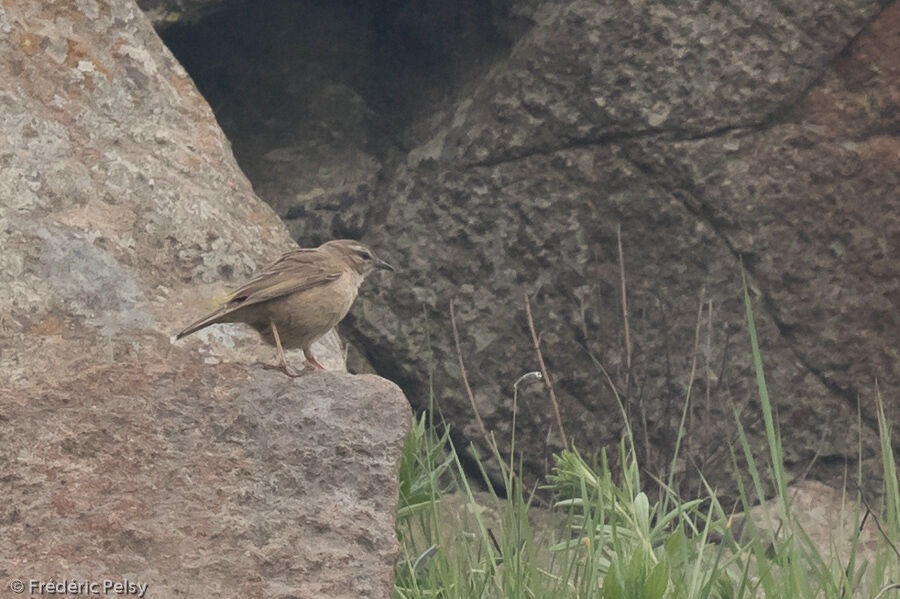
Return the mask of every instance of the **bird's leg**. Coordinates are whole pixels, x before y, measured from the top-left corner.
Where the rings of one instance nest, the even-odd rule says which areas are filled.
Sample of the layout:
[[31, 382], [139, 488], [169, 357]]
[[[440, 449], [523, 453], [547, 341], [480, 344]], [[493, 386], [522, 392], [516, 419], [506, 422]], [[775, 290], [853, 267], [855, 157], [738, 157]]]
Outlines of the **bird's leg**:
[[279, 363], [277, 367], [288, 376], [292, 378], [295, 378], [301, 375], [294, 372], [288, 367], [278, 331], [274, 321], [270, 319], [270, 325], [274, 338], [279, 358]]
[[306, 363], [314, 369], [317, 370], [325, 370], [324, 366], [322, 366], [314, 356], [312, 352], [310, 347], [304, 347], [303, 350], [306, 357]]

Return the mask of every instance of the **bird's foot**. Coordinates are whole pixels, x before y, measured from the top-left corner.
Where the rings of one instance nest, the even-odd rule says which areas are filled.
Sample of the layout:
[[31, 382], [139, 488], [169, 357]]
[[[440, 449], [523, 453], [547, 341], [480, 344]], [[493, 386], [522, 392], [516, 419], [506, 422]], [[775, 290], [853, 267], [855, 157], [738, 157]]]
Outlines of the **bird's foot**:
[[312, 370], [326, 370], [325, 367], [320, 364], [316, 358], [309, 356], [306, 361], [306, 366]]
[[305, 372], [298, 373], [293, 370], [285, 363], [279, 364], [262, 364], [262, 368], [273, 370], [278, 370], [287, 376], [291, 378], [297, 378], [303, 376]]
[[286, 375], [292, 379], [300, 377], [306, 374], [302, 371], [298, 373], [289, 368], [285, 363], [278, 368]]

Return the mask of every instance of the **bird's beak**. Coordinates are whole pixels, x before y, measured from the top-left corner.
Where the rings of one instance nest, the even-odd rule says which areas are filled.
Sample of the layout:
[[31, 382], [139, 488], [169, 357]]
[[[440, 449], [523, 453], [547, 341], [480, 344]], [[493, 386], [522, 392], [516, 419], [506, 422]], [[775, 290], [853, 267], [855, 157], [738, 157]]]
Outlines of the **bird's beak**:
[[390, 264], [379, 258], [376, 258], [375, 263], [376, 268], [391, 271], [396, 271]]

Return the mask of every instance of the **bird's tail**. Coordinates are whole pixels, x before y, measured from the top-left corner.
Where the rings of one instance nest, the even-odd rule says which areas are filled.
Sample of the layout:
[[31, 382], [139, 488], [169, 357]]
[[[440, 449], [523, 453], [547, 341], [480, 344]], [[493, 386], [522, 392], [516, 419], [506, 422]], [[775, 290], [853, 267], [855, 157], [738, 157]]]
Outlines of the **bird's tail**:
[[223, 306], [193, 323], [176, 335], [176, 340], [180, 339], [210, 325], [218, 322], [222, 322], [222, 318], [227, 314], [233, 311], [233, 309], [227, 306]]

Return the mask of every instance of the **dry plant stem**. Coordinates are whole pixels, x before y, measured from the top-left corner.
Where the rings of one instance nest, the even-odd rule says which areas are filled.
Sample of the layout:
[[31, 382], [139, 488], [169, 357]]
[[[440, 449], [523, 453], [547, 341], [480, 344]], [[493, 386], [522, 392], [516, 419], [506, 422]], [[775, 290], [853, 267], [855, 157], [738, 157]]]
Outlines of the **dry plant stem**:
[[[793, 486], [798, 482], [806, 480], [817, 460], [820, 456], [825, 446], [825, 439], [830, 430], [826, 428], [822, 432], [819, 438], [816, 451], [808, 464], [802, 473], [791, 480], [788, 484], [789, 488]], [[792, 496], [792, 501], [801, 490], [798, 486]]]
[[686, 406], [688, 413], [688, 431], [687, 442], [692, 441], [690, 434], [693, 430], [693, 411], [690, 405], [693, 383], [696, 372], [697, 357], [699, 345], [701, 328], [703, 321], [703, 311], [704, 305], [705, 287], [701, 289], [701, 293], [695, 329], [695, 334], [690, 374], [689, 375], [687, 396], [686, 401], [688, 405]]
[[464, 364], [460, 346], [458, 331], [455, 318], [455, 310], [453, 301], [451, 299], [450, 304], [450, 313], [451, 323], [455, 346], [462, 378], [466, 392], [474, 413], [477, 424], [483, 436], [486, 443], [490, 446], [490, 438], [487, 432], [475, 402], [473, 394], [467, 378], [467, 373]]
[[707, 335], [705, 351], [706, 355], [706, 382], [705, 405], [705, 424], [710, 424], [711, 384], [711, 379], [712, 375], [711, 368], [712, 327], [712, 319], [713, 301], [708, 299], [707, 314], [708, 318], [707, 325]]
[[515, 471], [514, 467], [516, 430], [516, 422], [518, 410], [518, 388], [521, 383], [527, 380], [542, 380], [542, 376], [541, 372], [535, 371], [531, 371], [521, 376], [515, 381], [513, 386], [514, 394], [513, 400], [512, 421], [510, 442], [509, 471], [510, 476], [514, 475]]
[[651, 449], [649, 441], [650, 435], [647, 420], [646, 411], [643, 400], [643, 388], [639, 391], [638, 400], [639, 413], [641, 420], [641, 426], [644, 449], [646, 458], [649, 462], [652, 458], [653, 454], [651, 453]]
[[617, 245], [620, 274], [621, 302], [623, 318], [625, 350], [625, 382], [624, 386], [625, 392], [628, 395], [631, 370], [632, 347], [631, 346], [629, 316], [627, 300], [626, 280], [623, 251], [621, 237], [621, 225], [617, 224]]
[[894, 583], [888, 585], [881, 589], [881, 591], [872, 599], [880, 599], [886, 592], [891, 590], [900, 589], [900, 584]]
[[[598, 369], [604, 377], [611, 391], [619, 399], [621, 395], [610, 375], [596, 356], [591, 351], [585, 342], [584, 348], [588, 356], [592, 362]], [[585, 317], [582, 309], [582, 331], [585, 341], [588, 337]], [[650, 451], [648, 435], [644, 434], [643, 438], [646, 455], [650, 456]], [[623, 404], [622, 414], [623, 418], [623, 422], [626, 428], [628, 427], [628, 419]], [[646, 434], [646, 421], [644, 421], [644, 431]]]
[[567, 439], [562, 422], [558, 403], [553, 386], [545, 365], [540, 348], [539, 340], [535, 331], [528, 295], [524, 294], [526, 314], [529, 328], [533, 343], [537, 356], [542, 376], [550, 395], [555, 415], [562, 439], [564, 448], [568, 450], [568, 444]]
[[885, 531], [879, 519], [871, 507], [864, 493], [860, 492], [860, 496], [866, 509], [866, 515], [871, 516], [879, 532], [898, 558], [900, 558], [900, 552]]
[[[620, 279], [621, 305], [623, 318], [625, 375], [623, 387], [623, 394], [627, 399], [632, 395], [630, 386], [632, 362], [632, 346], [630, 332], [630, 314], [628, 309], [626, 275], [624, 263], [624, 253], [621, 238], [621, 224], [617, 224], [617, 250], [620, 273]], [[638, 407], [646, 456], [649, 461], [651, 455], [646, 412], [642, 392], [638, 397]]]

